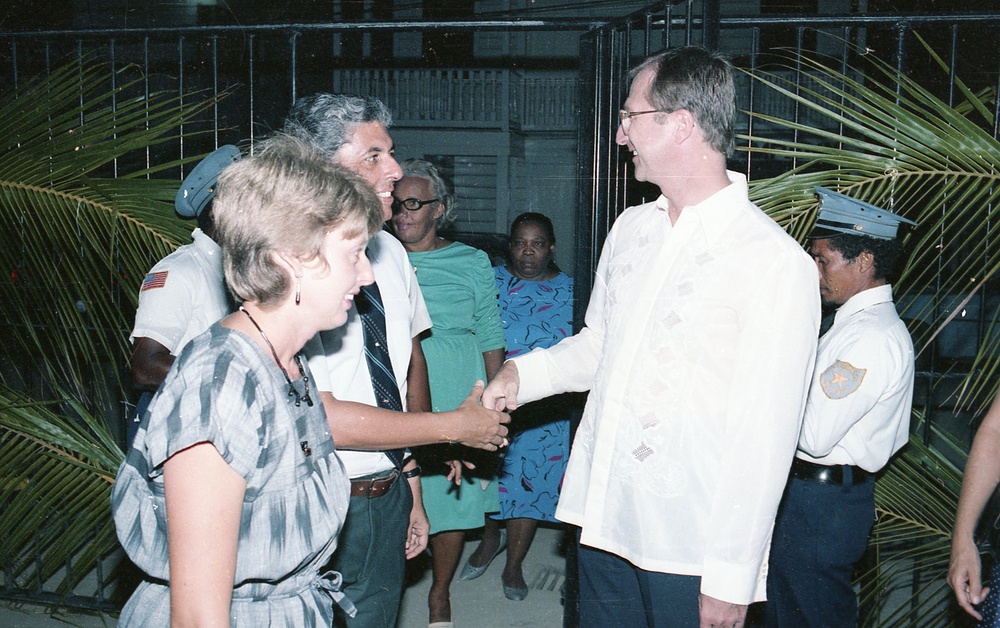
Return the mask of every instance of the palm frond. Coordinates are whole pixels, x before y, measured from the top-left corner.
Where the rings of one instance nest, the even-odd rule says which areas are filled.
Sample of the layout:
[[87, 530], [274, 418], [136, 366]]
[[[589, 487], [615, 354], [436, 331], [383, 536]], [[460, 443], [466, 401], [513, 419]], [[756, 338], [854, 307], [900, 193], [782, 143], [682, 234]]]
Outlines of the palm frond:
[[109, 491], [123, 455], [106, 423], [125, 394], [121, 377], [139, 285], [150, 265], [188, 239], [191, 226], [175, 215], [172, 204], [181, 160], [169, 158], [151, 166], [150, 150], [176, 139], [181, 124], [193, 120], [215, 101], [196, 102], [172, 93], [133, 96], [141, 77], [129, 79], [133, 68], [113, 69], [81, 58], [0, 98], [0, 325], [4, 332], [0, 337], [0, 505], [0, 567], [18, 586], [34, 590], [59, 581], [59, 591], [68, 594], [117, 544], [110, 514]]
[[[26, 589], [47, 581], [71, 563], [78, 578], [91, 571], [99, 559], [109, 553], [117, 543], [110, 513], [110, 490], [123, 454], [101, 420], [88, 413], [84, 407], [67, 397], [51, 401], [39, 402], [0, 386], [0, 478], [0, 536], [4, 541], [0, 550], [0, 562], [8, 573]], [[63, 578], [61, 590], [67, 593], [75, 583], [74, 578]]]
[[[812, 224], [817, 203], [811, 188], [821, 185], [902, 214], [921, 225], [907, 240], [910, 256], [894, 288], [903, 318], [926, 323], [912, 330], [917, 351], [924, 351], [957, 305], [970, 301], [984, 285], [994, 281], [1000, 268], [1000, 243], [990, 218], [1000, 200], [1000, 144], [986, 129], [992, 119], [986, 98], [996, 98], [991, 90], [974, 93], [964, 85], [958, 91], [966, 99], [953, 107], [873, 55], [859, 56], [865, 65], [841, 71], [841, 60], [806, 53], [790, 56], [786, 69], [753, 73], [755, 81], [795, 102], [821, 124], [812, 125], [749, 113], [774, 128], [786, 130], [785, 139], [754, 136], [749, 151], [797, 164], [781, 176], [755, 181], [750, 196], [795, 236], [802, 239]], [[953, 399], [957, 407], [982, 407], [989, 399], [986, 378], [997, 371], [1000, 355], [985, 344], [975, 359], [975, 365]], [[810, 80], [796, 88], [794, 67], [801, 67]], [[990, 325], [986, 334], [996, 337]]]
[[[69, 64], [0, 100], [0, 263], [4, 272], [0, 284], [0, 321], [15, 332], [9, 334], [14, 350], [30, 357], [47, 376], [60, 383], [78, 399], [108, 405], [121, 395], [116, 373], [94, 370], [97, 365], [118, 364], [127, 352], [127, 334], [140, 280], [152, 263], [186, 240], [191, 227], [175, 216], [170, 203], [178, 181], [149, 176], [178, 165], [169, 162], [150, 169], [143, 163], [130, 172], [121, 172], [126, 164], [141, 162], [136, 153], [175, 138], [178, 125], [203, 111], [210, 101], [180, 108], [177, 95], [155, 94], [148, 97], [127, 97], [135, 81], [125, 81], [110, 91], [107, 86], [108, 68], [79, 61]], [[95, 383], [110, 376], [113, 384], [109, 390]]]
[[[789, 53], [782, 67], [751, 74], [757, 83], [794, 102], [809, 123], [749, 114], [776, 132], [773, 137], [751, 137], [749, 151], [788, 163], [787, 173], [752, 183], [751, 197], [800, 241], [816, 219], [813, 186], [823, 186], [894, 211], [921, 224], [906, 240], [909, 257], [894, 290], [901, 316], [909, 322], [917, 353], [931, 351], [935, 340], [998, 277], [1000, 241], [994, 232], [994, 207], [1000, 200], [1000, 144], [993, 136], [995, 96], [993, 89], [973, 90], [956, 78], [959, 101], [952, 106], [874, 55], [855, 54], [856, 67], [816, 53]], [[925, 411], [915, 407], [910, 443], [885, 469], [876, 483], [877, 520], [871, 536], [872, 565], [860, 576], [863, 625], [951, 626], [957, 621], [946, 580], [951, 534], [967, 447], [945, 431], [926, 423]], [[982, 409], [992, 398], [1000, 362], [1000, 313], [981, 319], [982, 344], [955, 389], [927, 394], [948, 395], [956, 408]], [[947, 77], [948, 66], [928, 48], [933, 60]], [[797, 70], [807, 78], [797, 85]]]

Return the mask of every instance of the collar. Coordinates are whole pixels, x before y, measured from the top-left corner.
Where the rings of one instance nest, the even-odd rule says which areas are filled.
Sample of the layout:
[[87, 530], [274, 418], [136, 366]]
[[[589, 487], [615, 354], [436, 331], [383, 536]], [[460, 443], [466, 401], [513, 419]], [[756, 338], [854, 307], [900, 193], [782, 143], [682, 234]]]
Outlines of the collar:
[[891, 284], [887, 284], [862, 291], [852, 297], [837, 309], [834, 321], [834, 325], [866, 308], [883, 303], [892, 303], [893, 301]]
[[[682, 209], [678, 221], [697, 219], [702, 225], [707, 239], [711, 242], [716, 242], [737, 217], [748, 200], [748, 184], [744, 174], [726, 170], [726, 174], [730, 184], [696, 205], [687, 206]], [[669, 208], [669, 200], [661, 194], [656, 203], [657, 208], [666, 214]]]
[[200, 228], [196, 228], [192, 233], [193, 242], [198, 249], [209, 255], [221, 255], [221, 246], [204, 233]]

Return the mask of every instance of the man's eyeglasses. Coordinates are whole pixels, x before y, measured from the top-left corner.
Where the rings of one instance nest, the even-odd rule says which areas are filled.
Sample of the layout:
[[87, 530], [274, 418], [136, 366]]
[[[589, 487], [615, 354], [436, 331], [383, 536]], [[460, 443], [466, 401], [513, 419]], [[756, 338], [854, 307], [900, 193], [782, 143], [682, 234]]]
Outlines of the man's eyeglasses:
[[391, 207], [395, 210], [404, 209], [408, 211], [417, 211], [426, 205], [437, 202], [441, 199], [436, 198], [427, 200], [422, 200], [415, 198], [408, 198], [403, 200], [395, 199], [394, 200]]
[[631, 118], [636, 116], [654, 113], [670, 113], [662, 110], [650, 110], [634, 112], [630, 112], [624, 109], [619, 109], [619, 115], [620, 123], [624, 131], [627, 132], [631, 122]]

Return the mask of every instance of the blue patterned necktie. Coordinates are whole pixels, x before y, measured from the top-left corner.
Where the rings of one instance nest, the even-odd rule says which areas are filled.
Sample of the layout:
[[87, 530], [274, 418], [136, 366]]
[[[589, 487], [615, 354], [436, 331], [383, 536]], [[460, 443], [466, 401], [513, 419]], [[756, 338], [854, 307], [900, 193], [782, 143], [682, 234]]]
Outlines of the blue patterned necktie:
[[[396, 381], [388, 350], [386, 328], [385, 311], [377, 284], [373, 283], [361, 288], [361, 292], [355, 299], [355, 304], [358, 309], [362, 324], [365, 353], [371, 380], [378, 407], [396, 411], [403, 411], [398, 385]], [[397, 468], [401, 468], [404, 454], [403, 448], [383, 451]]]

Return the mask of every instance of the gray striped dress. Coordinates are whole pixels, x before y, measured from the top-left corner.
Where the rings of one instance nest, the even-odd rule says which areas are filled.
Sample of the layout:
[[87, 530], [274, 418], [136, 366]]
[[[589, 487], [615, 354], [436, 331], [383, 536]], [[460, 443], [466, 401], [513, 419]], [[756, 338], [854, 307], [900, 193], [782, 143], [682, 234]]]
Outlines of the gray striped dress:
[[248, 336], [215, 325], [186, 345], [148, 409], [126, 459], [121, 466], [112, 492], [112, 507], [119, 539], [131, 560], [147, 574], [124, 608], [119, 621], [122, 626], [169, 626], [170, 607], [166, 515], [162, 474], [163, 464], [171, 455], [200, 442], [212, 442], [225, 461], [247, 481], [238, 540], [231, 618], [231, 626], [332, 626], [334, 600], [350, 606], [339, 592], [340, 574], [320, 571], [336, 548], [336, 538], [347, 512], [349, 483], [335, 450], [317, 391], [310, 391], [315, 405], [296, 407], [283, 376], [272, 360]]

